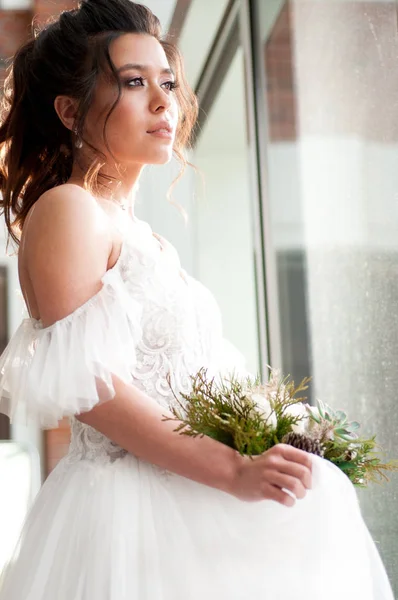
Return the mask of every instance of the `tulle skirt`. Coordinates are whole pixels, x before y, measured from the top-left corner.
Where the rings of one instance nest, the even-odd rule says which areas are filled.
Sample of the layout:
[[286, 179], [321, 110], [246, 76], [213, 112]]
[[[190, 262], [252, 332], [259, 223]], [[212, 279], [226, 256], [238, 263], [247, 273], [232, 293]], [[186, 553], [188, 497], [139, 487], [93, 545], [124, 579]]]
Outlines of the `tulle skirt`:
[[14, 559], [7, 569], [0, 593], [0, 600], [243, 600], [254, 599], [271, 600], [393, 600], [393, 595], [380, 558], [361, 516], [355, 491], [346, 477], [323, 459], [314, 456], [314, 488], [291, 509], [269, 501], [246, 503], [224, 493], [170, 473], [127, 455], [107, 465], [85, 459], [70, 465], [65, 458], [45, 482], [26, 521]]

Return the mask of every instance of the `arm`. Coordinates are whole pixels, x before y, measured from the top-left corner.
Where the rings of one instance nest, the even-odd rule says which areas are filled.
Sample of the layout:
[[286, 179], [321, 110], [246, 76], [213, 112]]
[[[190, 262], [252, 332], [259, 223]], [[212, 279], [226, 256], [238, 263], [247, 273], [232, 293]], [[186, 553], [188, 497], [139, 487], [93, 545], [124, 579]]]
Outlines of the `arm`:
[[194, 438], [176, 434], [176, 421], [164, 421], [163, 417], [171, 414], [134, 386], [124, 384], [116, 380], [115, 384], [116, 396], [112, 401], [98, 405], [89, 412], [83, 414], [78, 417], [81, 421], [93, 427], [136, 456], [180, 475], [231, 494], [243, 500], [252, 501], [267, 499], [275, 500], [287, 506], [293, 506], [294, 500], [282, 491], [282, 488], [290, 489], [299, 498], [304, 498], [306, 491], [311, 485], [311, 456], [292, 447], [280, 444], [261, 456], [251, 459], [242, 457], [234, 450], [206, 436]]
[[[174, 433], [176, 422], [164, 422], [163, 417], [167, 412], [153, 400], [134, 386], [122, 382], [114, 377], [115, 396], [112, 401], [100, 404], [90, 411], [80, 415], [80, 420], [93, 427], [136, 456], [188, 478], [224, 491], [246, 500], [273, 499], [287, 505], [294, 503], [291, 497], [281, 491], [283, 486], [302, 498], [305, 494], [305, 488], [310, 486], [310, 457], [301, 451], [282, 445], [253, 460], [240, 457], [235, 451], [207, 437], [194, 439]], [[43, 324], [47, 326], [71, 313], [100, 289], [102, 277], [106, 270], [112, 246], [109, 221], [88, 193], [71, 186], [49, 191], [39, 202], [30, 222], [25, 244], [28, 274], [31, 280]]]

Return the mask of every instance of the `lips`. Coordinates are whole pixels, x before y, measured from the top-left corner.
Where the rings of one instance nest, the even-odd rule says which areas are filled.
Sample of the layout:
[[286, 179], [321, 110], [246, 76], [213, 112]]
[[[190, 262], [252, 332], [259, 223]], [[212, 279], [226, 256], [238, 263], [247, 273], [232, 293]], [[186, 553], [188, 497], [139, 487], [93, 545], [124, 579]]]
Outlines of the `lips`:
[[171, 134], [173, 133], [173, 129], [170, 124], [166, 121], [160, 121], [155, 127], [150, 130], [147, 131], [147, 133], [162, 133]]
[[167, 133], [171, 133], [171, 130], [168, 128], [161, 128], [151, 131], [148, 132], [150, 133], [157, 133], [162, 132]]

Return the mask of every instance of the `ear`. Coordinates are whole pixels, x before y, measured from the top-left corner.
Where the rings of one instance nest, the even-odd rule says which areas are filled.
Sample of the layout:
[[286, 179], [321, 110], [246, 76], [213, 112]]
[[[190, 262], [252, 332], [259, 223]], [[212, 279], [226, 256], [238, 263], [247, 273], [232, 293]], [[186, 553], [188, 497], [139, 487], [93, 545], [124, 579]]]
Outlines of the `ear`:
[[74, 99], [67, 96], [57, 96], [54, 102], [54, 107], [57, 114], [59, 118], [65, 127], [71, 131], [73, 131], [75, 123], [77, 111], [77, 100]]

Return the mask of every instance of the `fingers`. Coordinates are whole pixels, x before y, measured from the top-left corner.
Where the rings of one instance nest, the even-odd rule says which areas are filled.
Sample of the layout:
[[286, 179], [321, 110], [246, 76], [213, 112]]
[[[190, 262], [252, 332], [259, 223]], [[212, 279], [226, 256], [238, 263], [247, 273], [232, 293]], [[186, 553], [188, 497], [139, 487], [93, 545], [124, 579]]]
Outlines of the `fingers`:
[[292, 447], [281, 444], [274, 447], [263, 455], [263, 466], [265, 467], [267, 480], [280, 488], [284, 488], [292, 492], [298, 498], [302, 498], [306, 495], [306, 490], [311, 489], [312, 485], [312, 471], [311, 473], [312, 461], [311, 456], [307, 453]]
[[268, 474], [268, 479], [270, 483], [276, 486], [282, 490], [285, 489], [291, 492], [298, 499], [303, 499], [305, 496], [307, 491], [306, 488], [300, 479], [285, 474], [277, 471], [273, 471]]
[[295, 462], [291, 462], [281, 457], [278, 467], [279, 472], [286, 475], [299, 480], [302, 484], [307, 490], [312, 488], [312, 475], [310, 470], [306, 467], [302, 465]]
[[291, 446], [283, 444], [278, 444], [265, 453], [267, 463], [274, 469], [286, 474], [290, 475], [299, 479], [307, 489], [311, 489], [312, 485], [312, 458], [310, 454], [301, 450], [295, 448]]
[[296, 502], [294, 498], [280, 488], [276, 486], [268, 485], [264, 495], [267, 499], [275, 501], [287, 507], [293, 507]]
[[283, 457], [288, 461], [294, 462], [302, 465], [312, 471], [312, 459], [311, 455], [307, 452], [298, 449], [286, 444], [279, 444], [274, 448], [277, 448]]

